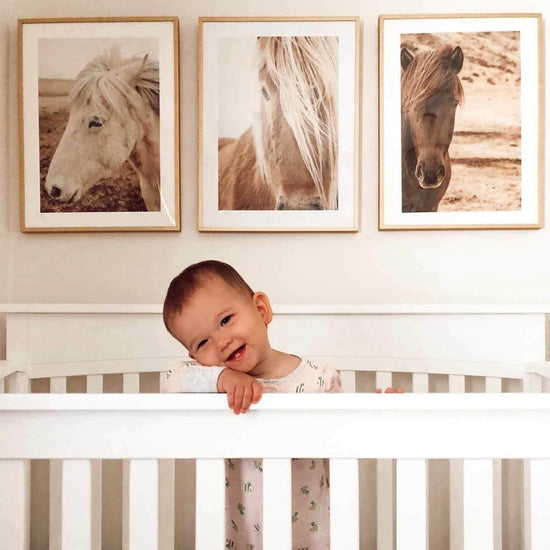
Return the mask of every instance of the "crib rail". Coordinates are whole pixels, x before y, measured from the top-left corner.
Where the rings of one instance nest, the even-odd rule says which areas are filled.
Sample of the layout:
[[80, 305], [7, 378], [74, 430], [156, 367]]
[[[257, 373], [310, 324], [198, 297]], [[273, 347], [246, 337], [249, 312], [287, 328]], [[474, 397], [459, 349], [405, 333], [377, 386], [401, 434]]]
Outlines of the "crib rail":
[[[349, 356], [308, 356], [307, 358], [318, 364], [327, 364], [338, 370], [361, 372], [395, 372], [456, 375], [469, 376], [479, 376], [481, 372], [485, 377], [502, 377], [504, 373], [509, 378], [522, 378], [525, 372], [524, 365], [520, 363], [509, 363], [474, 361], [463, 361], [393, 357]], [[40, 363], [25, 365], [0, 360], [0, 379], [16, 371], [25, 372], [30, 379], [75, 376], [86, 374], [125, 374], [143, 372], [162, 372], [176, 367], [189, 359], [184, 357], [155, 357], [151, 358], [120, 359], [87, 361], [73, 361], [50, 363]], [[533, 363], [535, 367], [545, 363]], [[546, 374], [550, 375], [550, 368]]]
[[426, 458], [463, 459], [464, 502], [462, 547], [467, 550], [494, 548], [493, 482], [495, 458], [532, 458], [529, 476], [529, 549], [545, 550], [550, 539], [548, 492], [550, 487], [550, 402], [546, 395], [360, 395], [268, 395], [247, 415], [236, 417], [227, 410], [224, 395], [28, 395], [8, 394], [0, 396], [0, 538], [9, 550], [26, 549], [28, 472], [27, 459], [45, 458], [61, 460], [62, 478], [60, 548], [74, 550], [92, 548], [94, 525], [92, 503], [94, 460], [101, 458], [128, 459], [128, 548], [161, 549], [158, 506], [160, 459], [197, 458], [197, 520], [196, 549], [211, 550], [224, 547], [223, 506], [223, 457], [264, 456], [265, 550], [289, 548], [290, 457], [329, 457], [331, 461], [331, 547], [337, 550], [359, 548], [359, 525], [356, 458], [397, 458], [396, 549], [401, 550], [427, 549]]
[[[520, 363], [509, 363], [392, 357], [350, 356], [307, 356], [317, 364], [327, 364], [340, 371], [342, 379], [344, 392], [372, 391], [377, 387], [406, 386], [405, 391], [424, 393], [430, 391], [460, 392], [468, 391], [505, 392], [504, 385], [505, 381], [516, 384], [511, 391], [522, 391], [522, 384], [525, 377], [525, 366]], [[103, 393], [104, 376], [118, 375], [123, 377], [122, 388], [117, 390], [126, 393], [139, 392], [140, 374], [161, 375], [167, 371], [176, 368], [188, 359], [181, 357], [152, 357], [148, 358], [118, 359], [86, 361], [70, 361], [51, 363], [22, 364], [12, 361], [0, 362], [0, 393], [9, 393], [8, 386], [17, 387], [17, 392], [23, 393], [30, 392], [32, 388], [26, 388], [24, 380], [31, 382], [35, 380], [49, 381], [51, 393], [65, 393], [68, 379], [81, 376], [87, 376], [86, 389], [87, 393]], [[370, 374], [375, 376], [368, 387], [358, 382], [360, 376]], [[439, 375], [446, 382], [430, 390], [430, 380]], [[159, 377], [156, 384], [146, 392], [158, 392], [160, 381]], [[468, 390], [466, 386], [468, 380], [477, 381], [476, 385]], [[550, 377], [550, 372], [546, 371], [545, 376]], [[532, 377], [533, 384], [538, 380]]]

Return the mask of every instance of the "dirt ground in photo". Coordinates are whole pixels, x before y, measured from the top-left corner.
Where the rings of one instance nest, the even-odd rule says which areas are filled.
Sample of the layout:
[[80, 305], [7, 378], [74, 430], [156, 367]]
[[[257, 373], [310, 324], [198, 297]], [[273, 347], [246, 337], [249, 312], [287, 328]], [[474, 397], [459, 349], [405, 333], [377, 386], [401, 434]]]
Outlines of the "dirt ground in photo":
[[402, 35], [401, 44], [414, 54], [442, 43], [461, 47], [464, 54], [464, 64], [459, 76], [464, 89], [464, 102], [457, 110], [454, 137], [449, 151], [452, 167], [452, 177], [448, 190], [439, 207], [439, 211], [512, 211], [521, 209], [521, 129], [519, 32], [486, 32], [482, 33], [463, 33]]

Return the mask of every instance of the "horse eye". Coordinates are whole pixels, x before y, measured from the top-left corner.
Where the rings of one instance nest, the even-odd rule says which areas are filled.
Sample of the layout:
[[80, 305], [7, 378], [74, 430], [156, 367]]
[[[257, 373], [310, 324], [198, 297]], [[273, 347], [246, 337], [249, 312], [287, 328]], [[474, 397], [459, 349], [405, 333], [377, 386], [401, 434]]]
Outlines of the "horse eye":
[[263, 95], [266, 100], [269, 100], [270, 98], [269, 94], [265, 88], [266, 87], [262, 87], [262, 91], [261, 89]]
[[89, 120], [88, 124], [88, 128], [101, 128], [103, 125], [103, 121], [100, 117], [96, 116], [94, 116]]

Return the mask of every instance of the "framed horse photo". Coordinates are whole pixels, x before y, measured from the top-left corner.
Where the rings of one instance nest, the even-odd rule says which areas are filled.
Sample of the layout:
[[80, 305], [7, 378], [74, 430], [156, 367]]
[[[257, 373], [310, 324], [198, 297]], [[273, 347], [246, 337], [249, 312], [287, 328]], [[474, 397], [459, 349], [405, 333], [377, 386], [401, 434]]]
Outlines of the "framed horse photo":
[[470, 14], [466, 15], [379, 16], [379, 72], [380, 160], [379, 229], [384, 230], [409, 229], [537, 229], [543, 226], [543, 173], [544, 99], [542, 19], [540, 14]]
[[21, 190], [20, 226], [22, 232], [113, 231], [180, 231], [179, 122], [179, 42], [178, 19], [174, 17], [136, 18], [19, 19], [19, 97]]
[[202, 17], [199, 21], [199, 200], [198, 223], [199, 231], [358, 231], [359, 79], [359, 21], [358, 17], [274, 18], [218, 18]]

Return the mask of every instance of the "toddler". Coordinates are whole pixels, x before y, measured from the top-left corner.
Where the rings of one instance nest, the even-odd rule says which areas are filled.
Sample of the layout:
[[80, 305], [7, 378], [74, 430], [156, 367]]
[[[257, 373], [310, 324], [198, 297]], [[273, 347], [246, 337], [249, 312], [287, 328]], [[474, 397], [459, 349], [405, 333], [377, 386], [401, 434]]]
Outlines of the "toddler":
[[[189, 266], [172, 281], [165, 298], [163, 314], [167, 330], [188, 350], [190, 355], [199, 365], [186, 364], [169, 373], [163, 384], [163, 392], [193, 392], [206, 391], [227, 393], [229, 406], [238, 414], [246, 412], [250, 405], [259, 401], [263, 392], [341, 392], [341, 383], [337, 371], [271, 348], [266, 330], [273, 317], [270, 301], [263, 292], [254, 292], [236, 271], [228, 264], [210, 260]], [[293, 549], [323, 550], [329, 548], [329, 482], [328, 459], [292, 459], [292, 523]], [[237, 550], [261, 550], [262, 544], [262, 459], [227, 459], [226, 464], [226, 548]]]

